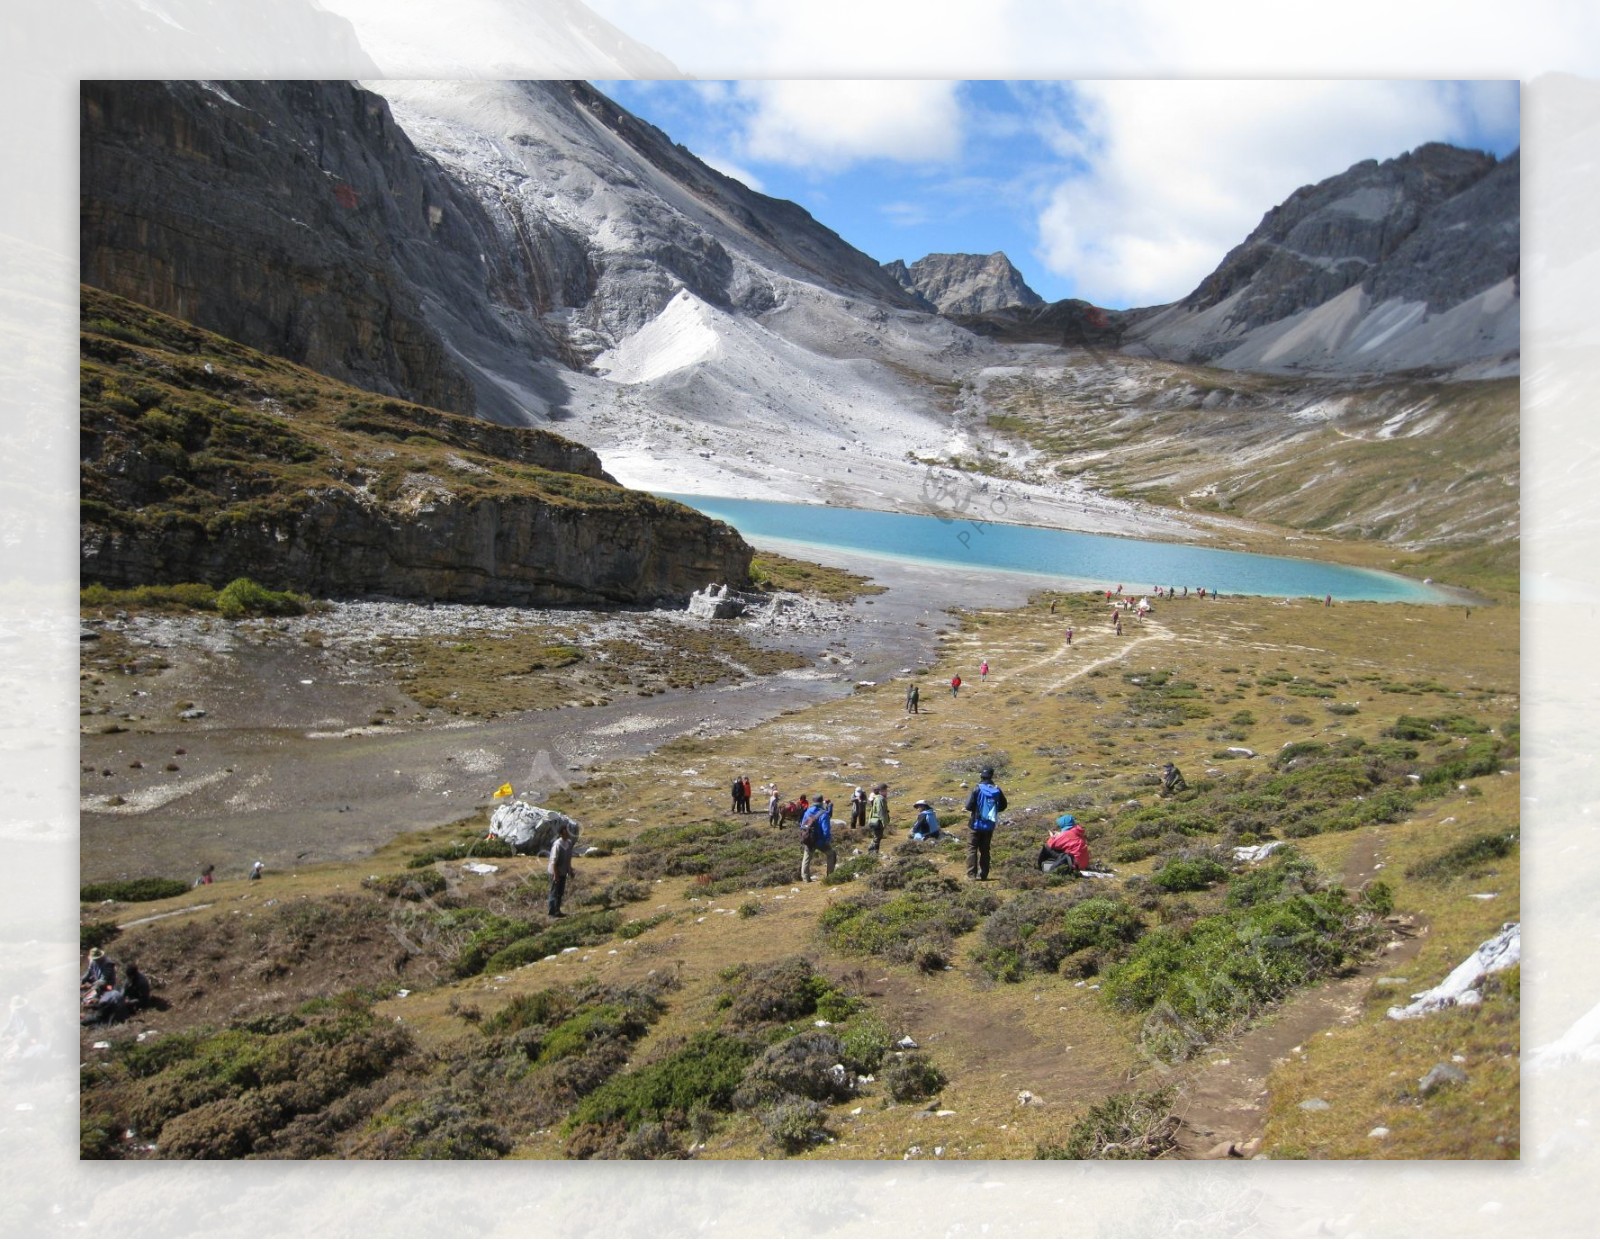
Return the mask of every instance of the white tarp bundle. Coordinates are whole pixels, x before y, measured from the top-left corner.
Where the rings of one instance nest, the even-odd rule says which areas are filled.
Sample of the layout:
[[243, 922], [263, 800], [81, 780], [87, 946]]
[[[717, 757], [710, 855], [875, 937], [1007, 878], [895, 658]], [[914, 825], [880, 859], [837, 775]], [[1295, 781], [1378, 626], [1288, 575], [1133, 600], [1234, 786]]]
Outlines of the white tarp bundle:
[[1472, 1006], [1482, 1001], [1477, 988], [1485, 977], [1520, 962], [1520, 923], [1507, 923], [1498, 934], [1483, 943], [1459, 965], [1438, 985], [1430, 990], [1413, 995], [1413, 1002], [1405, 1007], [1390, 1007], [1387, 1013], [1389, 1017], [1398, 1020], [1409, 1019], [1451, 1006]]
[[501, 840], [522, 854], [547, 855], [562, 823], [566, 823], [572, 840], [578, 839], [580, 828], [576, 821], [556, 811], [531, 805], [521, 801], [512, 801], [498, 807], [491, 817], [488, 834]]
[[1251, 846], [1235, 846], [1233, 850], [1233, 856], [1236, 861], [1245, 862], [1257, 862], [1262, 861], [1284, 845], [1284, 841], [1272, 841], [1267, 843]]

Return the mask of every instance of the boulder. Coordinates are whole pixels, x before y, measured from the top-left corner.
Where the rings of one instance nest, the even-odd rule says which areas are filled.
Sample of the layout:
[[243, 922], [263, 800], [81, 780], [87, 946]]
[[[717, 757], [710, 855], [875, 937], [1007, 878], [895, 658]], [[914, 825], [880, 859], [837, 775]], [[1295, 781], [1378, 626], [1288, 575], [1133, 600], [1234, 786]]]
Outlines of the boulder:
[[519, 800], [504, 804], [496, 809], [491, 819], [488, 834], [511, 846], [518, 853], [533, 855], [548, 855], [561, 824], [567, 825], [571, 837], [575, 842], [581, 829], [576, 821], [557, 811], [530, 805]]

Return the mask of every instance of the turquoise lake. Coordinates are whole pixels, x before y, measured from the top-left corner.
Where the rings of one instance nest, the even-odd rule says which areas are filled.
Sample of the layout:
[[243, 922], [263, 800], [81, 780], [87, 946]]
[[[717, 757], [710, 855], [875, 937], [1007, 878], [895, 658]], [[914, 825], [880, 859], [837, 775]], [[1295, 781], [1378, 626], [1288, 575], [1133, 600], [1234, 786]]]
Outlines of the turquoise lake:
[[1425, 584], [1390, 574], [1286, 557], [1267, 556], [1198, 546], [964, 519], [685, 494], [663, 494], [705, 514], [726, 521], [748, 538], [782, 539], [821, 547], [973, 569], [985, 568], [1061, 577], [1077, 585], [1108, 588], [1121, 584], [1134, 595], [1147, 595], [1157, 586], [1259, 596], [1323, 598], [1326, 594], [1345, 601], [1442, 603], [1447, 596]]

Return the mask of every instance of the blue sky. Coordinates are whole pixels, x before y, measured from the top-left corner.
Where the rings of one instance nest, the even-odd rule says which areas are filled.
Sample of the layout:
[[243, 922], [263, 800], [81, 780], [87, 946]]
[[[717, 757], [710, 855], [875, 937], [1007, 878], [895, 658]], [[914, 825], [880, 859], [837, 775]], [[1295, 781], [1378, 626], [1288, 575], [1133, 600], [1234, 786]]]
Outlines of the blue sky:
[[711, 164], [768, 194], [797, 201], [827, 226], [879, 261], [943, 252], [1005, 252], [1046, 300], [1074, 296], [1117, 307], [1167, 302], [1187, 294], [1274, 206], [1299, 186], [1333, 175], [1364, 158], [1386, 159], [1434, 139], [1506, 154], [1519, 145], [1519, 95], [1517, 82], [1209, 81], [999, 82], [993, 81], [609, 81], [595, 85]]

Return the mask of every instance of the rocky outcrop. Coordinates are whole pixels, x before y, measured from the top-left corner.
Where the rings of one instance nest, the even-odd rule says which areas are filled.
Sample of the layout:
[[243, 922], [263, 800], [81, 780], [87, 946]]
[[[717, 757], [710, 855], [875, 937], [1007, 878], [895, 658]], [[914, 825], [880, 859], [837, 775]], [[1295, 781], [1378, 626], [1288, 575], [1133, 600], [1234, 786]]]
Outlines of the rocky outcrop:
[[115, 587], [202, 582], [218, 587], [239, 576], [321, 597], [370, 596], [509, 605], [681, 602], [707, 580], [746, 583], [752, 551], [733, 529], [678, 503], [618, 486], [605, 475], [594, 452], [541, 429], [504, 427], [363, 392], [86, 287], [82, 310], [80, 567], [83, 581]]
[[949, 316], [980, 315], [1010, 307], [1035, 307], [1044, 305], [1043, 299], [1028, 286], [1020, 273], [1004, 253], [998, 251], [988, 255], [964, 254], [930, 254], [908, 266], [899, 259], [885, 265], [885, 270], [904, 289], [918, 296], [941, 313]]
[[82, 579], [115, 587], [195, 581], [223, 583], [245, 575], [273, 588], [298, 590], [320, 598], [373, 596], [500, 605], [633, 604], [684, 598], [709, 577], [744, 579], [752, 552], [733, 529], [674, 503], [619, 489], [614, 505], [569, 506], [528, 497], [458, 500], [440, 490], [392, 504], [373, 503], [351, 489], [328, 486], [269, 516], [211, 521], [154, 521], [131, 526], [84, 523], [80, 541]]
[[1380, 373], [1419, 368], [1490, 367], [1485, 373], [1514, 371], [1518, 344], [1520, 207], [1518, 154], [1499, 162], [1490, 154], [1434, 143], [1382, 163], [1371, 159], [1294, 194], [1267, 213], [1256, 229], [1187, 298], [1171, 306], [1132, 314], [1129, 348], [1164, 358], [1244, 369], [1337, 373]]

